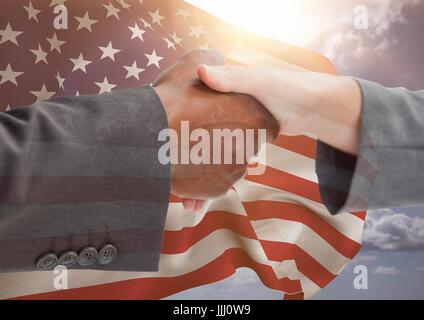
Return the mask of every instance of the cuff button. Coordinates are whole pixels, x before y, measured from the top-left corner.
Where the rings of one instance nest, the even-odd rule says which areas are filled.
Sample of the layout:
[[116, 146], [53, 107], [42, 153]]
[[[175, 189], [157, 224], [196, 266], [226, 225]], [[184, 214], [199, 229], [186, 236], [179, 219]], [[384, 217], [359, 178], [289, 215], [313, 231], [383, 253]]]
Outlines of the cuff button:
[[117, 249], [114, 245], [110, 244], [107, 244], [100, 249], [98, 259], [99, 264], [105, 265], [109, 264], [114, 260], [117, 255]]
[[70, 267], [74, 265], [78, 260], [79, 258], [78, 254], [74, 251], [70, 250], [71, 251], [67, 251], [61, 254], [59, 258], [58, 264], [66, 267]]
[[58, 262], [58, 257], [53, 253], [48, 253], [39, 258], [36, 264], [38, 270], [43, 271], [51, 270], [52, 269], [57, 266]]
[[98, 252], [96, 248], [92, 247], [87, 247], [81, 250], [78, 258], [78, 262], [80, 266], [86, 267], [90, 266], [96, 262], [98, 257]]

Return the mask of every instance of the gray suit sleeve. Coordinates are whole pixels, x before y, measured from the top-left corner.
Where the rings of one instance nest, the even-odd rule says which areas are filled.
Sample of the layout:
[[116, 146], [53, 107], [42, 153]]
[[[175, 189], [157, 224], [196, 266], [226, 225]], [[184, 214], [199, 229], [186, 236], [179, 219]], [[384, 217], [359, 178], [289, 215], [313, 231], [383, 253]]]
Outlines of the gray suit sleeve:
[[[63, 254], [70, 251], [79, 254], [88, 247], [94, 248], [98, 254], [97, 260], [92, 255], [82, 256], [69, 268], [112, 270], [157, 271], [170, 190], [170, 167], [160, 164], [158, 160], [159, 143], [158, 138], [159, 131], [168, 127], [166, 114], [159, 98], [150, 86], [141, 88], [119, 90], [97, 96], [60, 97], [0, 114], [0, 272], [37, 270], [37, 264], [51, 269], [56, 264], [49, 259], [41, 261], [46, 254], [55, 256], [59, 259]], [[113, 251], [103, 251], [103, 261], [100, 252], [101, 248], [110, 243], [116, 248], [116, 257], [112, 260], [107, 258], [114, 255]], [[80, 259], [85, 259], [81, 266]]]
[[319, 180], [321, 197], [330, 212], [334, 214], [343, 211], [357, 211], [371, 209], [419, 205], [424, 203], [424, 175], [423, 171], [424, 161], [424, 90], [413, 92], [403, 88], [386, 88], [378, 84], [363, 80], [357, 79], [361, 88], [363, 101], [361, 119], [360, 146], [358, 156], [354, 157], [339, 151], [319, 141], [317, 151], [316, 171]]

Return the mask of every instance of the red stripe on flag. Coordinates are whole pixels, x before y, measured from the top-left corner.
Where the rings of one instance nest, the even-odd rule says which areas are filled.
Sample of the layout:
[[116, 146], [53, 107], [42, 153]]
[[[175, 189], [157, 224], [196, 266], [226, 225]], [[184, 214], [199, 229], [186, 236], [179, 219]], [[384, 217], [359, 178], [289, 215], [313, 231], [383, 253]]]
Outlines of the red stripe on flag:
[[260, 240], [263, 247], [270, 259], [275, 261], [294, 260], [299, 271], [321, 288], [325, 286], [337, 276], [329, 271], [311, 256], [306, 252], [296, 245], [288, 243], [270, 241], [266, 240]]
[[302, 293], [298, 293], [293, 295], [285, 294], [284, 299], [285, 300], [304, 300], [304, 294]]
[[277, 146], [291, 151], [316, 160], [316, 144], [317, 144], [316, 140], [306, 136], [289, 136], [279, 135], [277, 139], [272, 143]]
[[297, 204], [291, 203], [271, 201], [262, 201], [244, 202], [243, 204], [250, 219], [253, 220], [260, 220], [276, 218], [302, 223], [310, 228], [339, 252], [346, 257], [352, 259], [360, 249], [360, 244], [354, 241], [343, 234], [339, 230], [328, 223], [311, 210], [303, 206]]
[[251, 175], [246, 177], [247, 180], [258, 183], [278, 189], [287, 192], [295, 194], [322, 204], [321, 198], [319, 193], [319, 189], [317, 184], [313, 182], [279, 170], [275, 169], [271, 167], [267, 166], [266, 169], [266, 173], [262, 175]]
[[364, 212], [356, 212], [350, 213], [353, 215], [365, 221], [366, 217], [366, 211], [362, 211]]
[[196, 243], [217, 230], [228, 229], [244, 237], [257, 240], [257, 237], [248, 218], [245, 216], [234, 214], [222, 211], [209, 211], [198, 224], [192, 227], [186, 227], [181, 230], [175, 231], [165, 231], [162, 249], [162, 254], [177, 254], [185, 252], [189, 249]]

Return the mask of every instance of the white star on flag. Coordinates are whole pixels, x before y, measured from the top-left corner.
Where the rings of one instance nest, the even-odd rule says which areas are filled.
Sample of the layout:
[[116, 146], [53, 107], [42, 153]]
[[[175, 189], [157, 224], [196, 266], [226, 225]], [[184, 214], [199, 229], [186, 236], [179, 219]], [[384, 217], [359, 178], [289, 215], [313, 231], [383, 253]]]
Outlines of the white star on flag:
[[57, 71], [57, 73], [55, 77], [57, 79], [59, 87], [62, 89], [64, 89], [64, 84], [63, 86], [65, 79], [60, 76], [59, 71]]
[[42, 11], [34, 8], [31, 1], [30, 1], [28, 5], [29, 6], [23, 6], [27, 12], [28, 14], [28, 20], [34, 19], [37, 23], [38, 22], [38, 18], [37, 15]]
[[100, 94], [104, 93], [109, 92], [114, 88], [117, 86], [109, 83], [106, 76], [103, 82], [95, 82], [96, 85], [100, 88], [99, 93]]
[[61, 46], [66, 43], [66, 41], [62, 41], [57, 38], [56, 32], [55, 31], [52, 38], [47, 38], [48, 43], [49, 41], [50, 47], [50, 51], [56, 50], [57, 51], [60, 53], [61, 53]]
[[161, 38], [166, 42], [168, 48], [174, 48], [172, 49], [176, 50], [175, 44], [166, 37]]
[[139, 74], [144, 71], [145, 71], [145, 69], [139, 68], [136, 61], [134, 61], [132, 65], [133, 66], [125, 66], [123, 67], [127, 70], [127, 74], [126, 79], [133, 77], [137, 79], [137, 80], [141, 80], [139, 78]]
[[18, 84], [16, 78], [24, 73], [22, 72], [17, 72], [13, 71], [10, 64], [8, 64], [5, 70], [1, 71], [0, 72], [1, 79], [0, 81], [0, 85], [7, 82], [11, 82], [16, 85]]
[[162, 16], [159, 13], [159, 9], [157, 10], [153, 13], [154, 12], [149, 12], [150, 15], [152, 19], [152, 23], [158, 23], [161, 27], [162, 25], [161, 21], [166, 18]]
[[156, 52], [157, 51], [153, 50], [152, 54], [146, 54], [144, 55], [148, 58], [148, 62], [147, 67], [151, 66], [149, 65], [154, 65], [158, 68], [160, 68], [159, 62], [163, 59], [163, 57], [157, 56]]
[[18, 45], [17, 39], [16, 38], [24, 32], [18, 31], [14, 31], [11, 27], [10, 23], [8, 23], [6, 27], [6, 29], [0, 30], [0, 35], [1, 37], [0, 44], [4, 43], [8, 41], [9, 41], [17, 45]]
[[38, 45], [38, 49], [34, 49], [30, 50], [36, 57], [36, 59], [35, 64], [40, 63], [38, 62], [42, 61], [46, 64], [48, 64], [47, 59], [47, 52], [43, 51], [43, 50], [40, 44]]
[[51, 7], [59, 5], [62, 5], [68, 0], [52, 0], [50, 4], [50, 8]]
[[141, 30], [136, 22], [134, 25], [134, 27], [129, 27], [132, 33], [131, 39], [139, 38], [140, 40], [144, 41], [143, 36], [143, 34], [147, 31]]
[[106, 18], [107, 18], [113, 15], [115, 17], [119, 20], [120, 19], [118, 14], [120, 11], [121, 10], [117, 8], [112, 5], [110, 1], [108, 5], [102, 5], [107, 9], [107, 13]]
[[30, 91], [31, 94], [35, 95], [37, 99], [36, 100], [37, 102], [45, 100], [47, 100], [52, 97], [55, 93], [56, 92], [49, 92], [46, 87], [44, 83], [40, 91]]
[[201, 35], [206, 33], [201, 25], [200, 25], [196, 27], [190, 26], [191, 30], [190, 34], [188, 35], [190, 36], [194, 36], [198, 39], [199, 39]]
[[170, 36], [175, 44], [182, 46], [182, 39], [177, 36], [176, 32], [172, 33], [174, 34], [170, 34]]
[[82, 52], [77, 59], [69, 59], [73, 62], [74, 66], [72, 72], [73, 72], [79, 69], [83, 71], [84, 73], [88, 73], [86, 71], [86, 66], [91, 63], [92, 63], [92, 61], [84, 60]]
[[184, 17], [182, 18], [185, 19], [190, 16], [191, 16], [191, 14], [189, 10], [184, 10], [179, 8], [175, 14], [173, 15], [178, 16]]
[[117, 0], [117, 1], [121, 6], [121, 7], [125, 9], [130, 9], [128, 8], [132, 7], [123, 0]]
[[153, 30], [153, 28], [150, 23], [146, 21], [142, 18], [139, 18], [139, 20], [143, 22], [144, 28], [148, 28], [152, 30]]
[[77, 30], [84, 28], [90, 32], [92, 32], [92, 25], [98, 22], [97, 20], [91, 19], [90, 18], [88, 13], [87, 11], [83, 17], [75, 17], [75, 18], [79, 23]]
[[116, 54], [122, 50], [116, 49], [115, 50], [112, 46], [112, 42], [110, 41], [107, 47], [97, 47], [102, 51], [102, 55], [100, 59], [101, 60], [106, 58], [110, 58], [113, 61], [115, 61], [115, 54]]

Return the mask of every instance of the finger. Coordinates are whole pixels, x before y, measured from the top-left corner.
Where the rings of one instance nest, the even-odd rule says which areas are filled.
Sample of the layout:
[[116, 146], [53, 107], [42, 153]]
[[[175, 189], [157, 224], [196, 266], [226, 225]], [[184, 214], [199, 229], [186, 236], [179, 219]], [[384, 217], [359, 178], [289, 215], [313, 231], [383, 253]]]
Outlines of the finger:
[[195, 205], [193, 211], [198, 212], [202, 209], [205, 203], [205, 201], [203, 200], [197, 200]]
[[203, 64], [198, 67], [197, 71], [199, 79], [206, 85], [213, 90], [226, 93], [231, 92], [236, 92], [240, 93], [253, 94], [255, 83], [257, 83], [255, 74], [250, 67], [235, 65], [213, 66], [208, 66]]
[[196, 204], [196, 200], [188, 199], [181, 199], [183, 205], [186, 210], [193, 210]]

